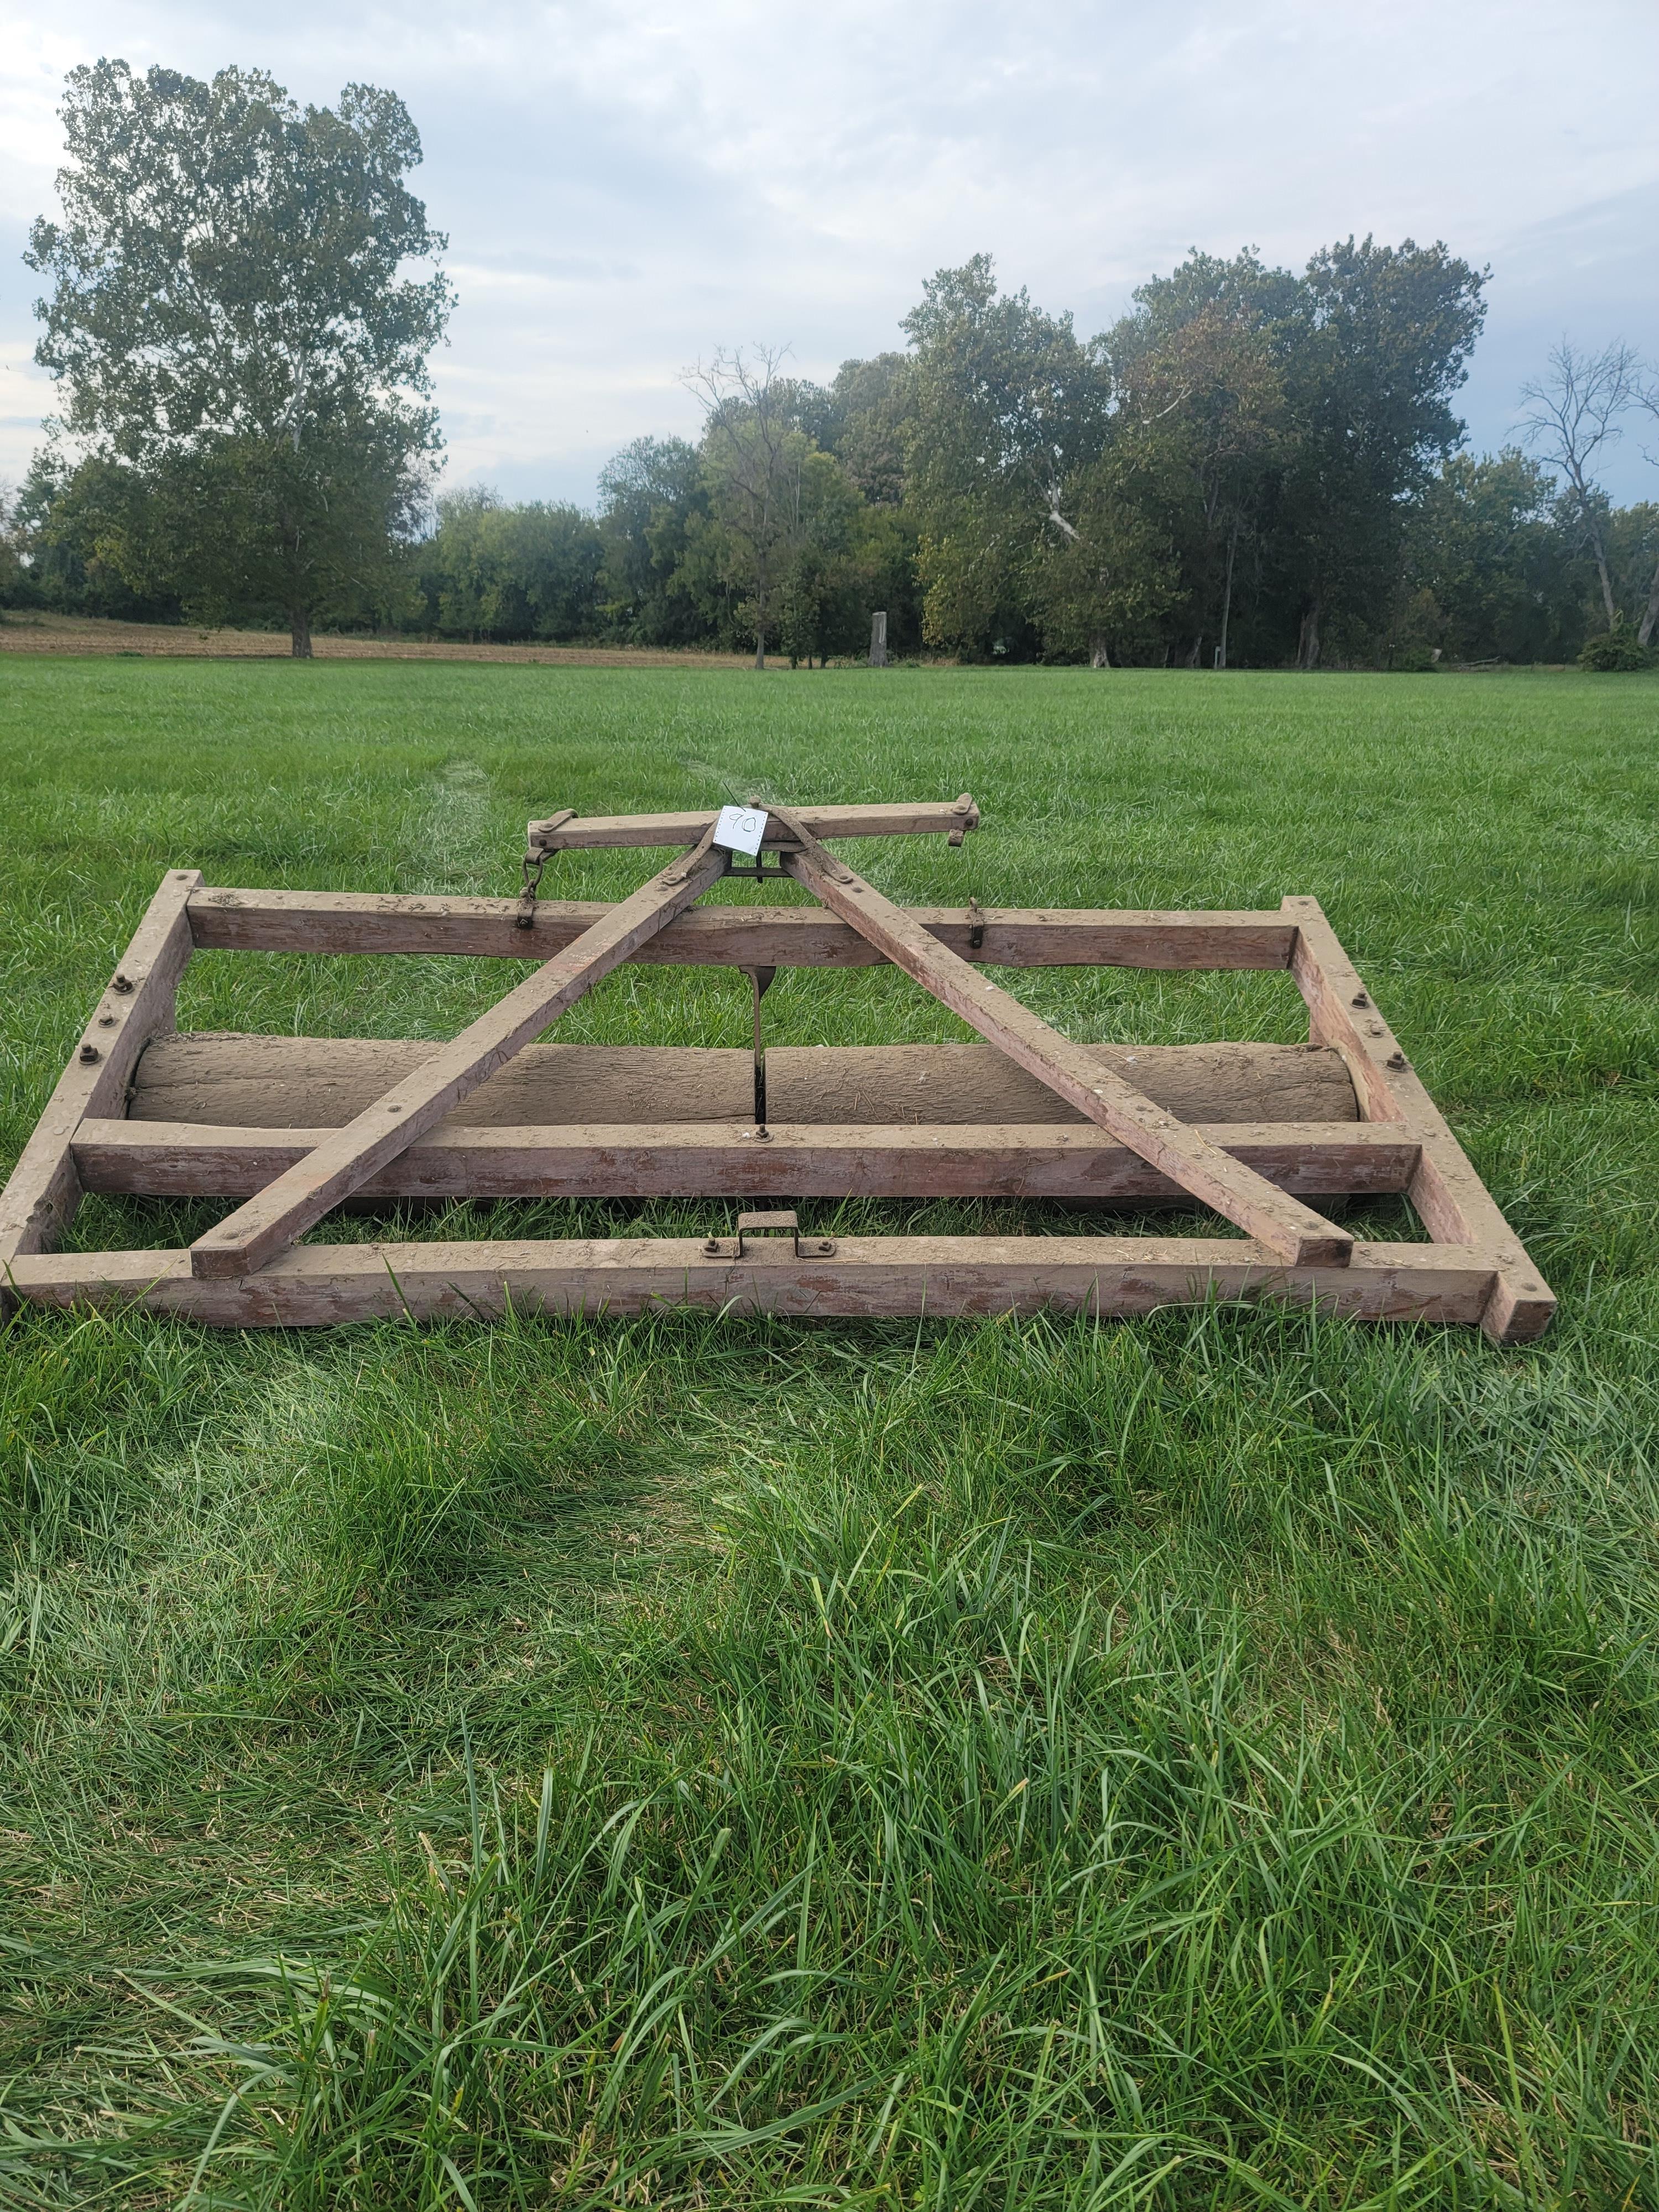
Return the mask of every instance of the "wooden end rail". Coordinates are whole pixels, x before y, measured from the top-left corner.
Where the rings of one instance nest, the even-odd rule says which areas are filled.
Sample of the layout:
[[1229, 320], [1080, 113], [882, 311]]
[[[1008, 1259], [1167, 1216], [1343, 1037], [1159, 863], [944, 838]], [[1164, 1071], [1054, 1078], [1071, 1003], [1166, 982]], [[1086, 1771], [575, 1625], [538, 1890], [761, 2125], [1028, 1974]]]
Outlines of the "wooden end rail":
[[312, 1243], [290, 1249], [263, 1270], [208, 1282], [192, 1276], [186, 1252], [158, 1250], [27, 1256], [15, 1264], [16, 1291], [29, 1300], [59, 1306], [132, 1305], [228, 1327], [308, 1327], [383, 1318], [473, 1321], [514, 1311], [599, 1317], [683, 1307], [820, 1317], [979, 1316], [1052, 1310], [1135, 1316], [1172, 1304], [1267, 1297], [1361, 1320], [1477, 1322], [1492, 1292], [1491, 1261], [1477, 1249], [1434, 1244], [1359, 1245], [1349, 1267], [1285, 1269], [1261, 1246], [1243, 1239], [1181, 1237], [836, 1237], [832, 1256], [796, 1255], [788, 1239], [750, 1241], [738, 1261], [728, 1239], [666, 1238], [548, 1242]]

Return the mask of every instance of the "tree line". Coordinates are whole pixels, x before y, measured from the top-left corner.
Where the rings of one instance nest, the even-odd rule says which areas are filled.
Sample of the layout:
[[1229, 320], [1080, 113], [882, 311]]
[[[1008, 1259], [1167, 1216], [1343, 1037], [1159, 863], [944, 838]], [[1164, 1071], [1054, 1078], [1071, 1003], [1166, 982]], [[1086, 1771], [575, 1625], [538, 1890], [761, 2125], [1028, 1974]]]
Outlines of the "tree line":
[[1294, 271], [1197, 252], [1136, 292], [1131, 312], [1095, 337], [999, 284], [988, 256], [934, 275], [902, 325], [903, 349], [846, 363], [827, 386], [792, 376], [780, 351], [726, 350], [687, 373], [702, 434], [635, 440], [605, 465], [594, 507], [438, 489], [439, 438], [427, 367], [453, 304], [436, 234], [404, 180], [420, 160], [419, 136], [395, 94], [351, 86], [334, 109], [300, 109], [260, 73], [223, 70], [211, 83], [106, 62], [70, 76], [62, 222], [36, 223], [28, 259], [51, 283], [38, 354], [67, 403], [6, 520], [0, 589], [12, 602], [159, 619], [281, 623], [303, 654], [314, 626], [392, 629], [443, 637], [740, 648], [811, 664], [864, 651], [872, 609], [886, 611], [890, 650], [994, 659], [1212, 667], [1560, 660], [1638, 665], [1659, 623], [1659, 504], [1613, 505], [1597, 473], [1629, 418], [1659, 420], [1659, 386], [1626, 347], [1587, 356], [1565, 341], [1524, 398], [1522, 441], [1495, 456], [1472, 456], [1454, 402], [1483, 322], [1485, 276], [1442, 246], [1341, 241]]

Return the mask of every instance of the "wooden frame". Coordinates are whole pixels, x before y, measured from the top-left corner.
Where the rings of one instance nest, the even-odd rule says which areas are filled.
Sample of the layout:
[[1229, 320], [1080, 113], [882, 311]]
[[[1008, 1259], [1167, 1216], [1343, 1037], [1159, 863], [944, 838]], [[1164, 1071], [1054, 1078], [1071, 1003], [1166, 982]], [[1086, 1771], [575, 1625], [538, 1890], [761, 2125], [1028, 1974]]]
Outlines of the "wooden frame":
[[[304, 1326], [386, 1316], [490, 1316], [511, 1304], [556, 1313], [632, 1313], [664, 1304], [817, 1316], [982, 1315], [1053, 1307], [1121, 1316], [1212, 1297], [1270, 1297], [1360, 1318], [1476, 1323], [1503, 1344], [1534, 1338], [1548, 1324], [1554, 1300], [1433, 1103], [1313, 898], [1289, 897], [1272, 913], [897, 909], [820, 842], [828, 836], [946, 834], [957, 844], [980, 818], [967, 795], [951, 805], [770, 811], [765, 849], [823, 902], [817, 909], [695, 906], [728, 863], [708, 842], [713, 815], [550, 819], [530, 825], [532, 860], [571, 846], [695, 845], [620, 903], [216, 890], [187, 870], [166, 877], [0, 1199], [0, 1269], [12, 1297], [53, 1306], [121, 1302], [223, 1326]], [[1066, 1101], [1075, 1118], [1036, 1122], [744, 1125], [704, 1121], [460, 1127], [450, 1109], [611, 968], [626, 960], [747, 968], [898, 964]], [[145, 1044], [172, 1030], [178, 978], [200, 948], [535, 958], [537, 970], [429, 1061], [340, 1127], [261, 1127], [127, 1119], [127, 1095]], [[1091, 1053], [1060, 1036], [986, 976], [986, 969], [1076, 964], [1290, 971], [1310, 1010], [1310, 1039], [1350, 1071], [1358, 1120], [1181, 1121]], [[1246, 1237], [801, 1237], [684, 1238], [298, 1245], [294, 1239], [343, 1200], [679, 1194], [729, 1201], [774, 1191], [814, 1197], [967, 1195], [1209, 1204], [1231, 1214]], [[52, 1251], [87, 1190], [244, 1200], [190, 1250], [64, 1254]], [[1367, 1242], [1308, 1208], [1305, 1198], [1387, 1192], [1409, 1196], [1431, 1242]]]

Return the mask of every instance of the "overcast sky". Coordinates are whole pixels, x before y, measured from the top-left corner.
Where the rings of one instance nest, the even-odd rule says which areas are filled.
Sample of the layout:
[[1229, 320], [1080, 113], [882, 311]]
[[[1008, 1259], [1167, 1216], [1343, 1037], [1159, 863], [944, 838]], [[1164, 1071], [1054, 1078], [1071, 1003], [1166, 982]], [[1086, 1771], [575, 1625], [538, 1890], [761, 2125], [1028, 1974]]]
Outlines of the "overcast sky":
[[[1462, 401], [1477, 449], [1511, 435], [1518, 386], [1564, 330], [1590, 348], [1619, 336], [1659, 356], [1659, 6], [1652, 0], [1045, 0], [1042, 7], [977, 0], [587, 0], [578, 5], [407, 0], [396, 9], [295, 0], [282, 10], [204, 0], [0, 0], [0, 478], [25, 469], [51, 390], [33, 363], [34, 279], [19, 261], [31, 217], [53, 205], [64, 73], [102, 54], [207, 75], [229, 62], [267, 68], [301, 100], [328, 102], [352, 79], [390, 86], [406, 100], [426, 147], [416, 185], [447, 232], [459, 305], [436, 370], [453, 482], [493, 483], [512, 495], [591, 499], [602, 459], [640, 433], [696, 432], [681, 369], [724, 343], [787, 343], [799, 373], [824, 379], [842, 360], [901, 344], [897, 324], [928, 272], [988, 249], [1002, 279], [1092, 334], [1194, 244], [1224, 254], [1249, 243], [1289, 265], [1348, 233], [1435, 240], [1492, 270], [1488, 325]], [[1606, 473], [1616, 497], [1659, 496], [1633, 428]]]

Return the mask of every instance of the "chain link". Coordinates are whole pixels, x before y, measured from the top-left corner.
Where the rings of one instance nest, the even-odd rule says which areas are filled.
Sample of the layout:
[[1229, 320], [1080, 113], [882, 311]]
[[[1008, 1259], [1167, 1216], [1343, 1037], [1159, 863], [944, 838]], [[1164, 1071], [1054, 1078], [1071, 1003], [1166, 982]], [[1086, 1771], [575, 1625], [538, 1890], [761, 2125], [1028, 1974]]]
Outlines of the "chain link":
[[527, 851], [523, 858], [521, 890], [514, 926], [526, 931], [534, 927], [535, 909], [539, 884], [548, 856], [545, 853], [532, 854]]

